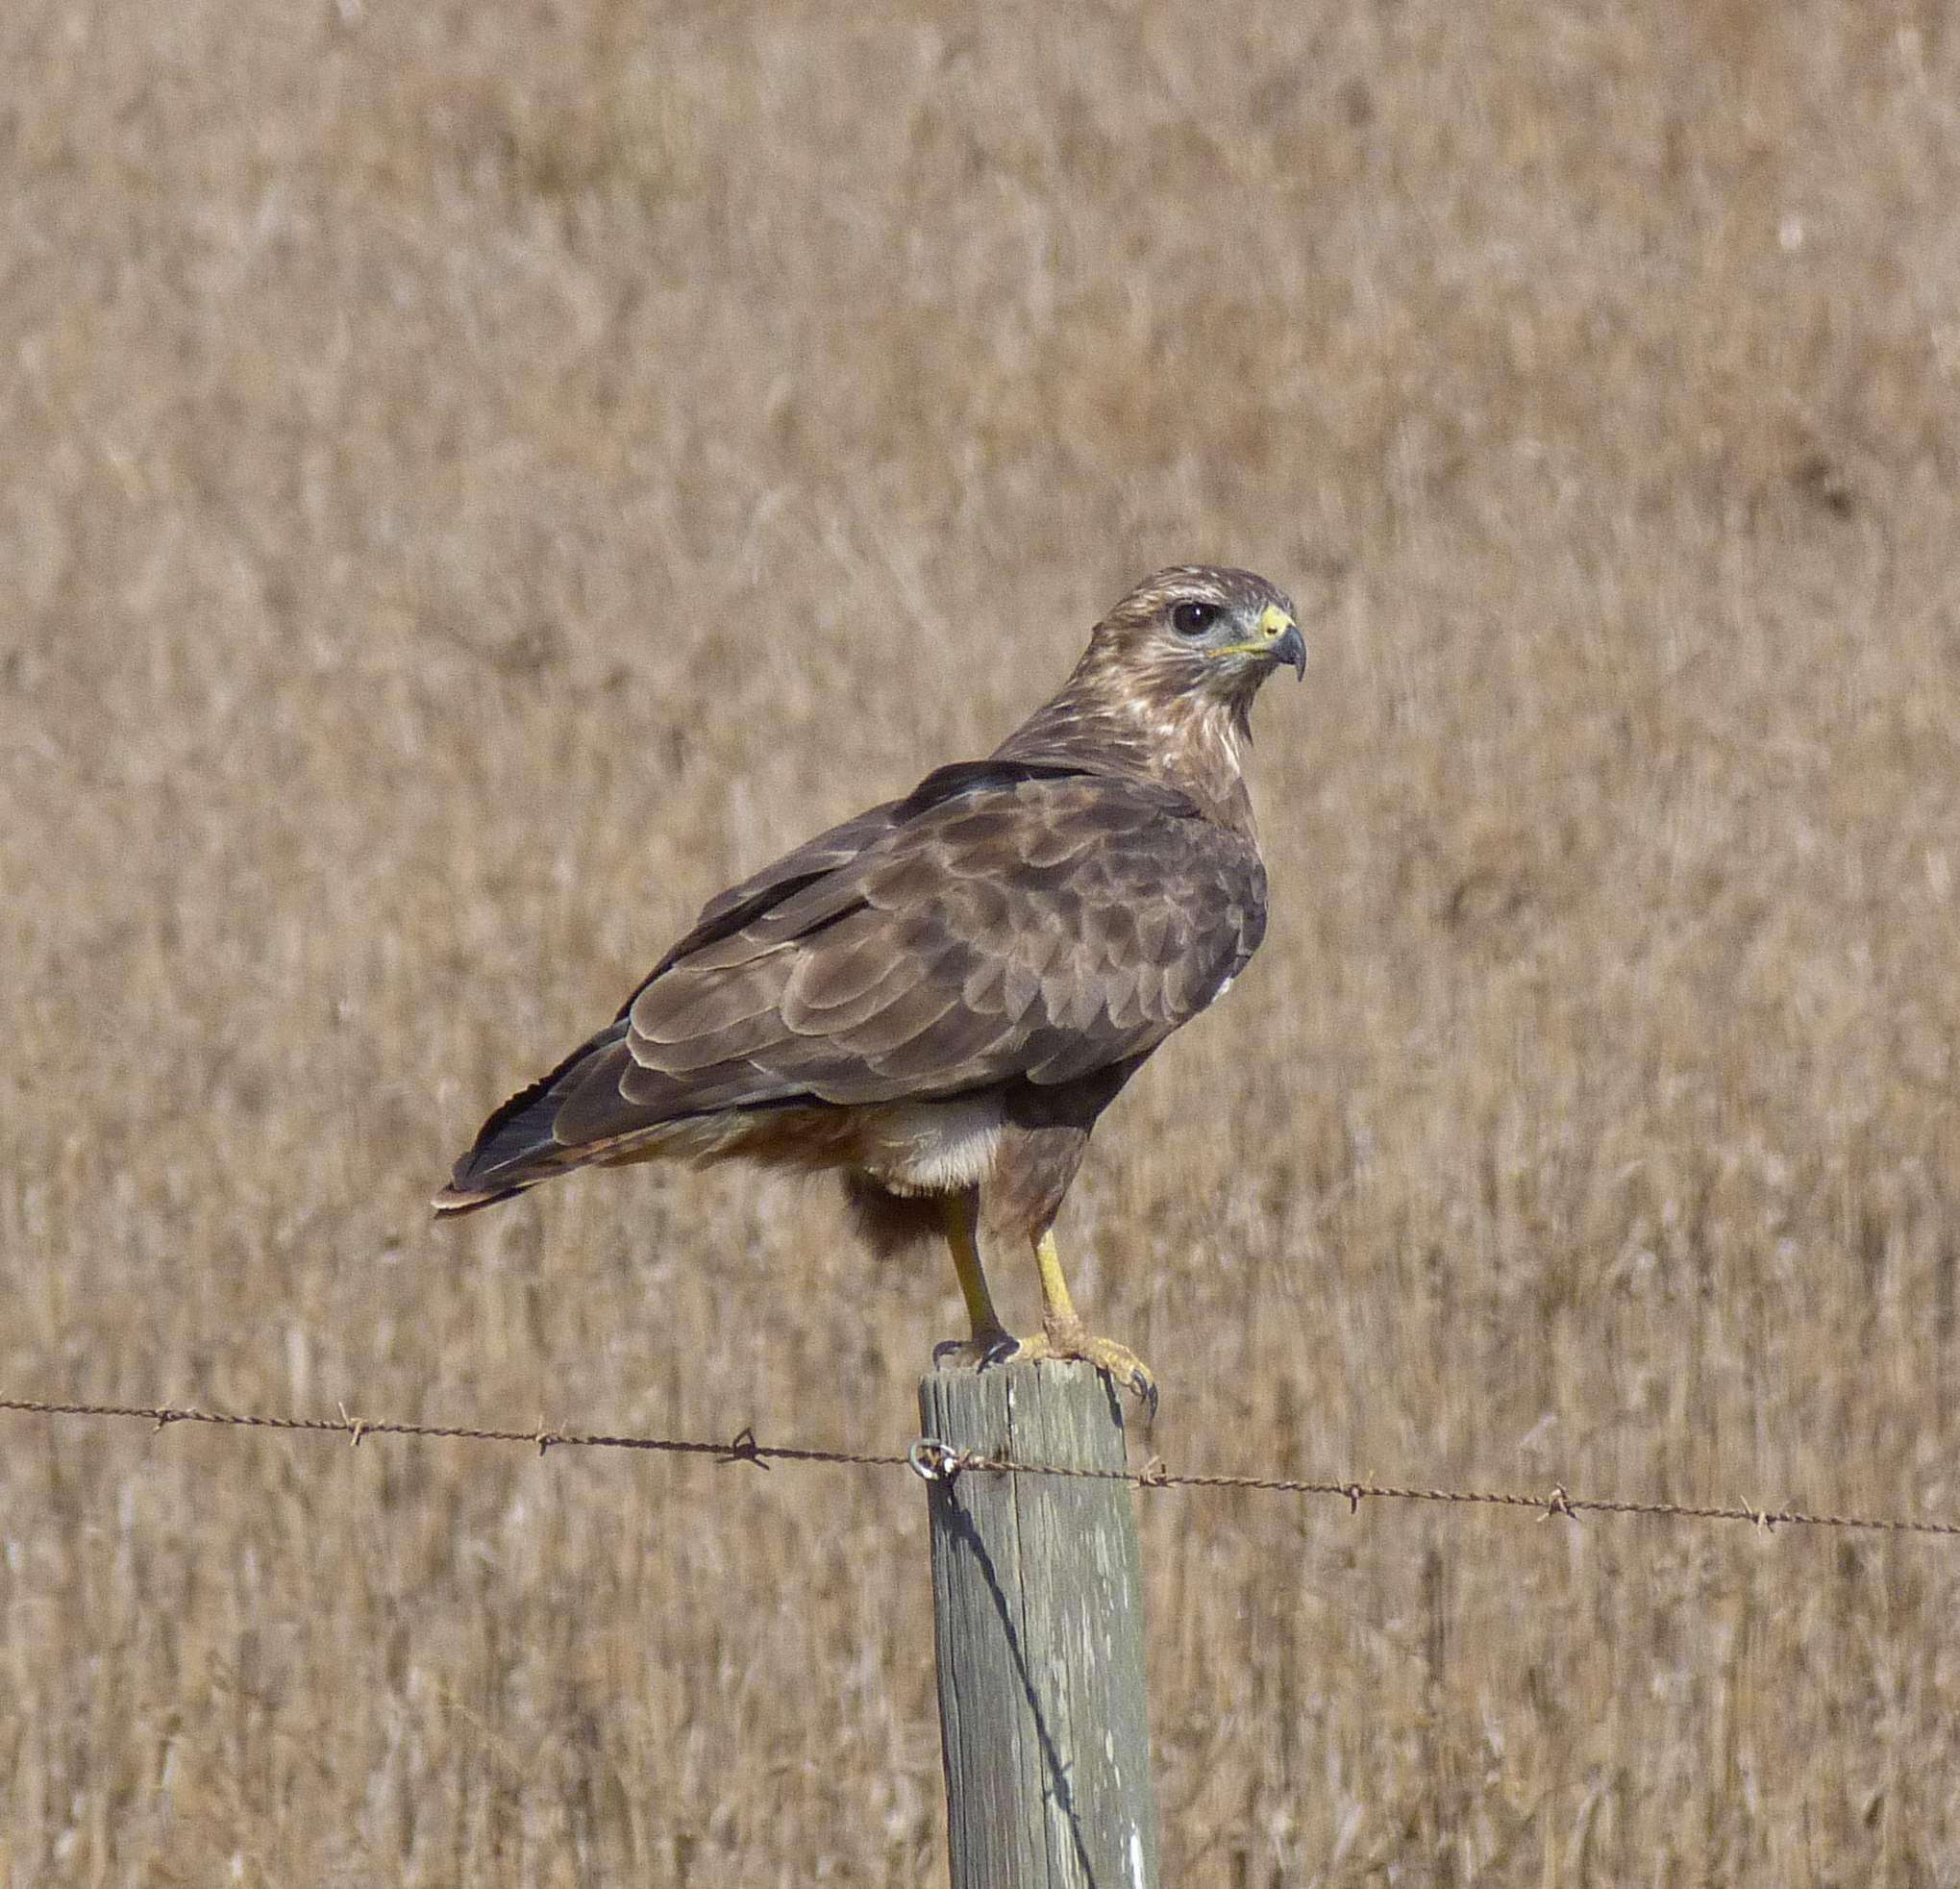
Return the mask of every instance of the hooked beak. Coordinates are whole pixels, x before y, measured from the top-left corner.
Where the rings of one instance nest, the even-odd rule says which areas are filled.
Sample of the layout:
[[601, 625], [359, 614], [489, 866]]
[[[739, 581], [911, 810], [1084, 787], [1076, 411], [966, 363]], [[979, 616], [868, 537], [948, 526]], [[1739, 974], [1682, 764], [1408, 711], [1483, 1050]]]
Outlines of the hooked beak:
[[1266, 653], [1275, 665], [1289, 663], [1294, 667], [1297, 677], [1303, 679], [1307, 659], [1304, 641], [1293, 618], [1277, 605], [1268, 605], [1260, 616], [1259, 630]]

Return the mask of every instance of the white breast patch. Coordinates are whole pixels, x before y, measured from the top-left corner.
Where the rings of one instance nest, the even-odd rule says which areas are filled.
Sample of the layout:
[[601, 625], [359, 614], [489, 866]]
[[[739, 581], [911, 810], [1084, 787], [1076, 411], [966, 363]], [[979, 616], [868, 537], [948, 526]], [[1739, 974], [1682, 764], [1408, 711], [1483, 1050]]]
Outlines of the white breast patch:
[[858, 1139], [857, 1159], [874, 1180], [893, 1192], [908, 1195], [955, 1192], [983, 1181], [990, 1168], [1004, 1123], [998, 1100], [990, 1095], [939, 1103], [898, 1104], [868, 1112]]

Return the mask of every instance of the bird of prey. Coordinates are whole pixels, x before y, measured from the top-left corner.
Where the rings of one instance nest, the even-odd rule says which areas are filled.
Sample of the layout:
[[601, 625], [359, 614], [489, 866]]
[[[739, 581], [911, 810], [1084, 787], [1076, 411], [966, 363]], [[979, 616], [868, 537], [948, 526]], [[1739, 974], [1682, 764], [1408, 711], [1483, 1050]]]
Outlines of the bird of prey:
[[[1264, 579], [1243, 570], [1186, 565], [1151, 577], [1108, 611], [1063, 688], [985, 758], [937, 768], [907, 794], [835, 826], [711, 901], [605, 1028], [489, 1116], [434, 1204], [441, 1214], [485, 1207], [574, 1168], [672, 1158], [702, 1165], [737, 1156], [802, 1170], [838, 1169], [874, 1244], [943, 1232], [971, 1320], [971, 1340], [940, 1351], [980, 1365], [1015, 1355], [1087, 1359], [1155, 1405], [1154, 1379], [1131, 1350], [1089, 1332], [1074, 1307], [1051, 1230], [1099, 1116], [1157, 1046], [1228, 989], [1262, 939], [1267, 884], [1242, 770], [1254, 695], [1278, 665], [1304, 672], [1305, 647], [1289, 600]], [[980, 1227], [1032, 1247], [1044, 1306], [1041, 1336], [1017, 1342], [997, 1317], [979, 1254]]]

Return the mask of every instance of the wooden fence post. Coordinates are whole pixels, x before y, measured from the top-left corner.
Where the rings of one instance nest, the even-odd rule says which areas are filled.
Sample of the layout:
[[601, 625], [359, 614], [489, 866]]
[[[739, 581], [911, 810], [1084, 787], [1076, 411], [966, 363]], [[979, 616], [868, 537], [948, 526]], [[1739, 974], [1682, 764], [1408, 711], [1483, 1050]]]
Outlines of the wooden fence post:
[[[1150, 1771], [1140, 1559], [1130, 1483], [973, 1471], [929, 1485], [937, 1663], [953, 1889], [1156, 1889], [1157, 1823]], [[1005, 1459], [1121, 1470], [1126, 1462], [1122, 1407], [1116, 1395], [1089, 1365], [1008, 1363], [977, 1372], [970, 1368], [930, 1372], [919, 1386], [924, 1433], [955, 1449]]]

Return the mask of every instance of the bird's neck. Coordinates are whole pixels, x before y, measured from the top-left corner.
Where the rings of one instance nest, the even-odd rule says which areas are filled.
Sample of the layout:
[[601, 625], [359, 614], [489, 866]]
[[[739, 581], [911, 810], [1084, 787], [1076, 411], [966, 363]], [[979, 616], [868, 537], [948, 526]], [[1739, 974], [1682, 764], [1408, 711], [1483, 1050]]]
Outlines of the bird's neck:
[[1095, 773], [1151, 781], [1189, 796], [1207, 817], [1235, 832], [1253, 837], [1253, 812], [1243, 778], [1243, 759], [1250, 730], [1243, 707], [1193, 692], [1165, 695], [1111, 690], [1079, 672], [1066, 687], [996, 750], [995, 758], [1033, 763], [1052, 762], [1080, 766]]

